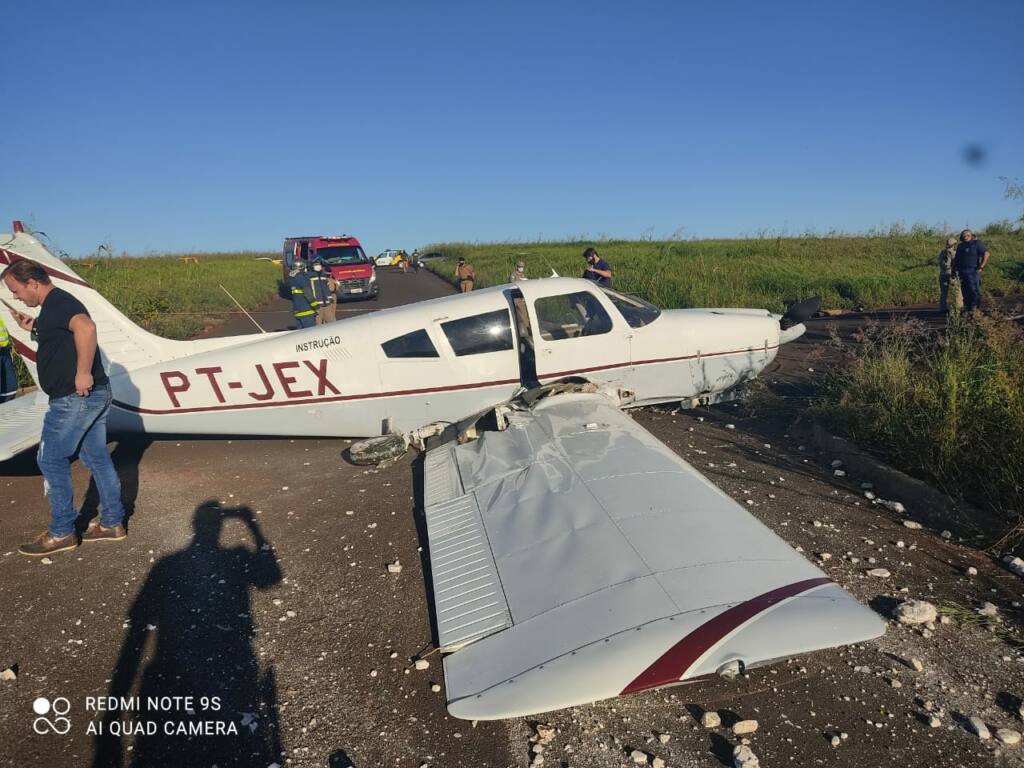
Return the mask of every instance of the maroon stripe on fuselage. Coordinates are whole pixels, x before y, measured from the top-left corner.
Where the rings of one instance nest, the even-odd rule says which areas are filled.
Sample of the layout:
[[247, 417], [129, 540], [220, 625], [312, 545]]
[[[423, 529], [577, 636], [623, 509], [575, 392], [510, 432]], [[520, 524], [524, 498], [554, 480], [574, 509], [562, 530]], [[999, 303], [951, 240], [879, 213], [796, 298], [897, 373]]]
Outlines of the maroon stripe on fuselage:
[[85, 287], [91, 287], [88, 283], [74, 276], [63, 273], [50, 267], [16, 253], [4, 249], [0, 249], [0, 264], [12, 264], [18, 261], [29, 261], [38, 265], [51, 277]]
[[153, 415], [170, 415], [203, 412], [215, 412], [259, 408], [317, 404], [364, 399], [375, 399], [379, 398], [492, 387], [519, 383], [519, 379], [510, 379], [450, 386], [427, 388], [413, 390], [393, 391], [377, 393], [368, 393], [320, 398], [306, 398], [272, 402], [235, 404], [187, 408], [175, 408], [162, 410], [142, 408], [114, 400], [113, 405], [127, 411]]
[[775, 589], [732, 607], [689, 633], [668, 650], [621, 691], [621, 695], [645, 690], [679, 682], [683, 676], [700, 657], [727, 635], [748, 620], [786, 599], [831, 582], [826, 576], [802, 581]]
[[601, 370], [608, 370], [625, 367], [657, 364], [729, 355], [774, 350], [778, 349], [778, 344], [773, 346], [705, 353], [697, 355], [688, 355], [604, 364], [599, 366], [547, 373], [538, 373], [538, 379], [556, 378]]
[[12, 336], [11, 339], [19, 355], [33, 362], [36, 362], [36, 352], [22, 342]]

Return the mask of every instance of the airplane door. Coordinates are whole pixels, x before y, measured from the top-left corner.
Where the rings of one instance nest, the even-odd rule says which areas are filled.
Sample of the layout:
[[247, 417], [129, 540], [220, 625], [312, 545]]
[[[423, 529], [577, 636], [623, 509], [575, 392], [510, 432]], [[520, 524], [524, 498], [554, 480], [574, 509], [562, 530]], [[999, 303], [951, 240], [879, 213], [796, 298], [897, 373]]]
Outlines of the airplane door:
[[534, 341], [537, 378], [540, 384], [571, 376], [579, 376], [594, 381], [629, 387], [632, 372], [630, 343], [633, 331], [599, 289], [575, 281], [537, 280], [518, 283], [527, 304]]

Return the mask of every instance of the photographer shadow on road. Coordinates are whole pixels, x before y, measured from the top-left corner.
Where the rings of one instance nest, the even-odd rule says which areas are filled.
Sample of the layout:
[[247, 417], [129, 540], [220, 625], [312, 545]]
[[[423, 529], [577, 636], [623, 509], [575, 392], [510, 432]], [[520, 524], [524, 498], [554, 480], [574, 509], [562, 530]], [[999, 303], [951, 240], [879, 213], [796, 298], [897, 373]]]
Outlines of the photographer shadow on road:
[[[282, 748], [277, 718], [276, 685], [273, 668], [262, 668], [253, 651], [254, 623], [249, 589], [267, 589], [281, 582], [282, 573], [271, 545], [265, 539], [249, 507], [224, 508], [217, 501], [207, 501], [196, 508], [193, 519], [194, 535], [188, 547], [160, 559], [152, 568], [129, 612], [125, 635], [107, 694], [137, 703], [132, 709], [107, 711], [95, 737], [94, 768], [110, 768], [127, 764], [139, 767], [210, 765], [267, 765], [280, 760]], [[237, 525], [225, 526], [231, 520], [243, 523], [252, 544], [222, 545], [221, 536], [238, 542]], [[185, 709], [184, 699], [155, 701], [153, 697], [191, 697], [191, 713]]]

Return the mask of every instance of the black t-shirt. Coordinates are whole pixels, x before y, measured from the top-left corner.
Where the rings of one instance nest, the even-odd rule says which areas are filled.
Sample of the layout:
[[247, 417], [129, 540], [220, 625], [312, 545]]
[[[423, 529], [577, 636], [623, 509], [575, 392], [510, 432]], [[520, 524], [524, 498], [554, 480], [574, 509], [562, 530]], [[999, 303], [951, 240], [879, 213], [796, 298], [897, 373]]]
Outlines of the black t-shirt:
[[979, 240], [974, 240], [958, 243], [953, 264], [955, 270], [968, 272], [977, 270], [983, 260], [984, 254], [987, 249], [985, 245]]
[[[47, 295], [42, 304], [40, 313], [33, 327], [38, 342], [37, 363], [40, 387], [52, 399], [76, 393], [75, 378], [77, 367], [77, 352], [69, 322], [77, 314], [89, 315], [83, 304], [73, 296], [60, 288], [54, 287]], [[91, 367], [94, 385], [104, 384], [109, 380], [103, 369], [98, 347]]]

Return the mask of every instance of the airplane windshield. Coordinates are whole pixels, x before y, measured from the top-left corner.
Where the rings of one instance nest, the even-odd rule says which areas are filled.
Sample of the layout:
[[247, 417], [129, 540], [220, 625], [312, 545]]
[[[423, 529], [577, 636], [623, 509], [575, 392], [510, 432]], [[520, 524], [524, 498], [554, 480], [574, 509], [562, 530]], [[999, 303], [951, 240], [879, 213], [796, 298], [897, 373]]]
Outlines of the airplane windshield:
[[655, 321], [661, 315], [661, 309], [637, 297], [620, 293], [607, 288], [603, 288], [606, 295], [616, 307], [630, 326], [634, 328], [642, 327]]
[[357, 246], [333, 246], [331, 247], [323, 247], [316, 250], [316, 256], [323, 261], [326, 265], [337, 266], [365, 263], [367, 258], [361, 248]]

